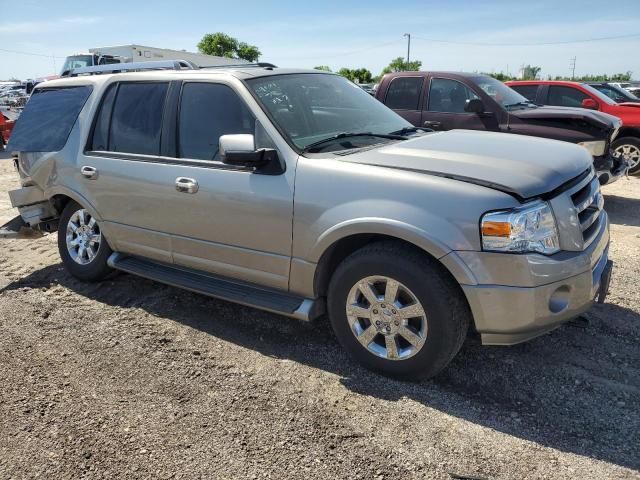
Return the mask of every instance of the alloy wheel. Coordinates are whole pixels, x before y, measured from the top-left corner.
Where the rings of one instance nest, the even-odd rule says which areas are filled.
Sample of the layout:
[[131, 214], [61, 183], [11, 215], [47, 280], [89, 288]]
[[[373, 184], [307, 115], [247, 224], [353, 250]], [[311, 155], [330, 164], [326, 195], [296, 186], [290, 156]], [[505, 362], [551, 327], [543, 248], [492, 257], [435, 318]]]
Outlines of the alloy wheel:
[[346, 314], [352, 332], [360, 344], [376, 356], [395, 361], [407, 359], [417, 354], [424, 345], [427, 334], [427, 317], [424, 309], [414, 293], [404, 285], [396, 280], [385, 276], [373, 276], [362, 279], [352, 287], [347, 297]]
[[640, 148], [634, 145], [630, 144], [624, 144], [619, 146], [615, 149], [615, 153], [623, 157], [628, 163], [630, 169], [634, 169], [640, 162]]
[[71, 215], [66, 228], [66, 244], [69, 255], [75, 262], [81, 265], [86, 265], [92, 262], [99, 250], [102, 239], [101, 231], [95, 219], [84, 209], [79, 209]]

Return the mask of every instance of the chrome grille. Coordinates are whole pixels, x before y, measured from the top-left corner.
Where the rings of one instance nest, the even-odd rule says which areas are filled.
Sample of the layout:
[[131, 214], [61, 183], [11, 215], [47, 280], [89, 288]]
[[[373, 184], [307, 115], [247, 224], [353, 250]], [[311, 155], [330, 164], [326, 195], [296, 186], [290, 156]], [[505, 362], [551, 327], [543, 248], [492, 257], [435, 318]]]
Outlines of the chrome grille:
[[592, 181], [576, 192], [572, 194], [571, 198], [575, 207], [582, 233], [585, 249], [590, 245], [597, 236], [600, 230], [600, 224], [599, 220], [604, 204], [604, 199], [600, 191], [600, 186], [596, 177]]

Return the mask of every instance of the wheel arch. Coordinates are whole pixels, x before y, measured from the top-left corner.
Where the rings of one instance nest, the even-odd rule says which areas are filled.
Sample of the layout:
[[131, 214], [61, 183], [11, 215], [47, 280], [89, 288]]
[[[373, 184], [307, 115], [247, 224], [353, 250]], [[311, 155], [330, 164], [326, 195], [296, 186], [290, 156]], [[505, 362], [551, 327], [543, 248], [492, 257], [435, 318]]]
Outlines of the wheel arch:
[[72, 190], [62, 186], [56, 186], [56, 187], [46, 192], [50, 203], [54, 206], [59, 216], [64, 208], [69, 201], [74, 201], [84, 208], [94, 217], [99, 221], [103, 220], [100, 215], [93, 205], [83, 196]]
[[625, 137], [632, 137], [640, 139], [640, 127], [636, 126], [622, 126], [619, 131], [613, 143]]

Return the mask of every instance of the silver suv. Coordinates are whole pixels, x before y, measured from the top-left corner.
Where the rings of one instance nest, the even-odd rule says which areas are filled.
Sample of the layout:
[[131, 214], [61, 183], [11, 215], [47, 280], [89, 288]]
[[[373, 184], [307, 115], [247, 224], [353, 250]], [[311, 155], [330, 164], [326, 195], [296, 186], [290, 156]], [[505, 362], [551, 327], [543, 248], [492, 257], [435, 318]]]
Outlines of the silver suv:
[[66, 269], [80, 280], [99, 281], [117, 269], [215, 297], [308, 321], [327, 313], [340, 344], [367, 367], [390, 375], [423, 379], [435, 375], [455, 357], [470, 329], [486, 344], [508, 345], [531, 339], [588, 310], [596, 297], [603, 302], [610, 276], [608, 219], [587, 150], [573, 144], [537, 138], [475, 131], [432, 132], [414, 127], [352, 83], [334, 74], [259, 66], [79, 75], [39, 85], [14, 129], [10, 144], [23, 187], [9, 193], [20, 214], [4, 231], [29, 228], [58, 233], [59, 252]]

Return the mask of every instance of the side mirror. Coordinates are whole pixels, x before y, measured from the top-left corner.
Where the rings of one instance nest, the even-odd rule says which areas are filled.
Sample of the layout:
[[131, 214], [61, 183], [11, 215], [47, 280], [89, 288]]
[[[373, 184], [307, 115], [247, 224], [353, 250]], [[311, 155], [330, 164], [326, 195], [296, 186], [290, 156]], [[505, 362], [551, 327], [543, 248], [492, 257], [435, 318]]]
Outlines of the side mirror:
[[586, 98], [581, 101], [582, 108], [598, 110], [598, 103], [594, 100], [590, 98]]
[[229, 135], [222, 135], [219, 139], [219, 151], [223, 163], [230, 165], [249, 168], [260, 169], [260, 173], [269, 174], [279, 174], [284, 172], [284, 168], [278, 158], [276, 150], [263, 148], [256, 150], [255, 145], [254, 135], [248, 134], [233, 134]]
[[466, 112], [480, 114], [485, 112], [485, 108], [482, 100], [476, 98], [474, 99], [466, 100], [466, 103], [464, 109]]

